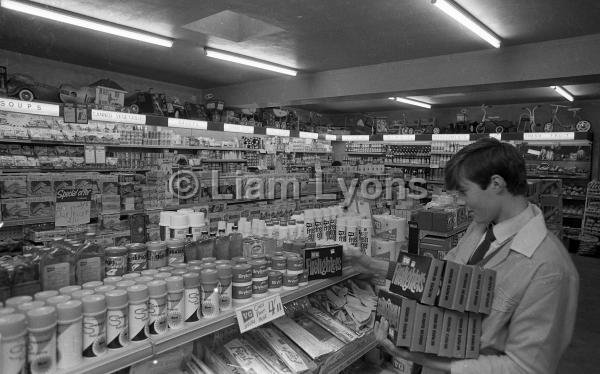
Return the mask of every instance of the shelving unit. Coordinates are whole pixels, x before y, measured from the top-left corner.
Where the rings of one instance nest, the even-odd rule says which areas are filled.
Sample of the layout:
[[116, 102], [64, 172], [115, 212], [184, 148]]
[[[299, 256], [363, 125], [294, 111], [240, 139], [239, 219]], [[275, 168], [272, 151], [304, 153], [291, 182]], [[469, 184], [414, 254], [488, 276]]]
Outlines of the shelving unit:
[[[104, 356], [85, 360], [84, 364], [69, 370], [62, 371], [63, 374], [105, 374], [125, 368], [139, 362], [150, 359], [154, 356], [168, 351], [228, 327], [236, 325], [235, 310], [223, 313], [214, 319], [187, 324], [183, 329], [170, 331], [163, 336], [143, 342], [137, 343], [116, 351], [110, 351]], [[341, 277], [310, 282], [309, 285], [292, 291], [285, 291], [281, 293], [282, 302], [285, 304], [331, 286], [359, 274], [358, 272], [349, 267], [345, 267]], [[345, 367], [340, 362], [340, 371]]]

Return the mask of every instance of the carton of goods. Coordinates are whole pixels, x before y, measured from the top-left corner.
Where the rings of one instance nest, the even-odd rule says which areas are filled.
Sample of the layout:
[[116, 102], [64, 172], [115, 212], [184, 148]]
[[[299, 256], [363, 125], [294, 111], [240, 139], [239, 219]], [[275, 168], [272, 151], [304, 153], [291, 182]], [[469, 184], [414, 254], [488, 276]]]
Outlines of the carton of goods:
[[426, 344], [427, 340], [429, 320], [430, 308], [429, 306], [418, 303], [417, 302], [415, 310], [415, 315], [412, 338], [411, 339], [411, 344], [409, 350], [415, 352], [425, 352]]
[[0, 178], [0, 199], [7, 199], [22, 198], [27, 196], [27, 176], [23, 175], [8, 176], [2, 175]]
[[422, 256], [410, 254], [401, 254], [398, 259], [391, 281], [390, 287], [390, 291], [427, 305], [433, 305], [438, 294], [441, 285], [444, 262], [427, 256]]
[[32, 174], [28, 175], [27, 180], [27, 192], [28, 196], [32, 197], [47, 196], [54, 196], [53, 181], [52, 174], [44, 173], [37, 174]]

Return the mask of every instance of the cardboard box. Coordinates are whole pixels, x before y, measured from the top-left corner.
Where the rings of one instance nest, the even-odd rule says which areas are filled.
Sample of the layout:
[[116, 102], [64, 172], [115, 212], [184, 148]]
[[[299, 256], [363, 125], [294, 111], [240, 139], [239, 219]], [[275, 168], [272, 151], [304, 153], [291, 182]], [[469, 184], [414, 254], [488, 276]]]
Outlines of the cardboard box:
[[460, 265], [459, 274], [457, 278], [457, 286], [452, 305], [451, 309], [461, 312], [464, 312], [468, 295], [473, 268], [472, 266]]
[[457, 313], [456, 318], [456, 334], [454, 343], [453, 356], [455, 358], [465, 358], [466, 343], [468, 334], [468, 323], [469, 319], [467, 313]]
[[415, 310], [415, 318], [412, 336], [411, 340], [411, 344], [409, 350], [415, 352], [425, 352], [425, 346], [426, 348], [429, 320], [429, 306], [423, 304], [417, 303]]
[[482, 330], [482, 319], [480, 314], [476, 313], [468, 313], [468, 323], [465, 356], [464, 358], [471, 359], [476, 359], [479, 355], [480, 345], [480, 341]]
[[432, 226], [431, 230], [437, 232], [447, 232], [453, 230], [456, 226], [455, 216], [452, 211], [442, 210], [432, 210]]
[[414, 325], [416, 308], [416, 301], [406, 298], [402, 298], [402, 303], [400, 313], [399, 335], [397, 341], [397, 346], [402, 347], [410, 347], [412, 338], [412, 334]]
[[438, 301], [437, 305], [443, 308], [447, 309], [451, 309], [454, 298], [455, 293], [457, 286], [457, 280], [459, 273], [460, 265], [454, 262], [450, 261], [445, 261], [444, 271], [442, 284]]
[[33, 197], [46, 196], [50, 196], [54, 197], [54, 190], [53, 185], [52, 174], [30, 174], [27, 178], [27, 192], [28, 196]]
[[491, 312], [491, 308], [493, 299], [496, 277], [496, 271], [489, 269], [483, 269], [483, 280], [481, 298], [479, 312], [483, 314], [488, 314]]
[[419, 230], [432, 230], [433, 222], [433, 216], [431, 212], [426, 210], [420, 210], [416, 212], [415, 217], [415, 221], [417, 222]]
[[51, 196], [47, 197], [31, 197], [28, 199], [29, 205], [29, 218], [53, 218], [55, 215], [55, 201], [54, 197]]
[[27, 196], [27, 176], [23, 175], [16, 175], [12, 176], [0, 175], [0, 199], [6, 199], [23, 198]]
[[398, 346], [398, 342], [400, 325], [400, 314], [402, 307], [402, 302], [403, 298], [401, 296], [381, 290], [380, 292], [379, 290], [376, 311], [375, 320], [379, 322], [383, 316], [389, 322], [388, 337], [394, 344]]
[[440, 285], [440, 274], [442, 271], [443, 263], [435, 258], [404, 253], [399, 256], [397, 265], [391, 280], [390, 291], [425, 304], [433, 305]]
[[465, 307], [465, 310], [471, 312], [479, 312], [480, 303], [483, 280], [483, 270], [478, 266], [473, 266], [472, 269], [471, 282], [470, 280], [469, 290]]
[[444, 312], [442, 309], [435, 307], [430, 307], [428, 326], [427, 335], [427, 339], [425, 349], [425, 353], [428, 353], [437, 355], [440, 349], [442, 333]]
[[28, 218], [30, 214], [29, 209], [29, 200], [26, 198], [15, 198], [11, 199], [4, 199], [0, 201], [0, 209], [3, 221], [14, 221], [23, 219]]
[[53, 178], [53, 183], [54, 193], [56, 193], [59, 189], [63, 189], [72, 188], [73, 186], [73, 180], [63, 175], [56, 175], [54, 179]]
[[448, 310], [447, 309], [444, 313], [442, 329], [441, 343], [439, 349], [438, 356], [445, 357], [453, 357], [455, 340], [456, 336], [457, 316], [456, 312]]

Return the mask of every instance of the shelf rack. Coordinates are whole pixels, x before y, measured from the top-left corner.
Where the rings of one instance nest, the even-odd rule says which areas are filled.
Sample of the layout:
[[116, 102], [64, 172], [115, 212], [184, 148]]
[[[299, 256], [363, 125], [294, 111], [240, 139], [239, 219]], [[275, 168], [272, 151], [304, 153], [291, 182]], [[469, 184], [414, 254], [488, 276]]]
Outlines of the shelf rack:
[[[237, 323], [234, 310], [223, 313], [217, 317], [210, 320], [203, 320], [199, 322], [187, 324], [183, 329], [172, 331], [158, 338], [133, 344], [125, 348], [109, 352], [103, 356], [84, 360], [83, 364], [72, 369], [60, 371], [64, 374], [101, 374], [110, 373], [149, 359], [156, 355], [160, 354], [218, 331], [227, 327], [233, 326]], [[359, 274], [350, 267], [344, 267], [342, 276], [330, 279], [312, 281], [308, 285], [292, 291], [285, 291], [281, 293], [282, 302], [285, 304], [331, 286]]]

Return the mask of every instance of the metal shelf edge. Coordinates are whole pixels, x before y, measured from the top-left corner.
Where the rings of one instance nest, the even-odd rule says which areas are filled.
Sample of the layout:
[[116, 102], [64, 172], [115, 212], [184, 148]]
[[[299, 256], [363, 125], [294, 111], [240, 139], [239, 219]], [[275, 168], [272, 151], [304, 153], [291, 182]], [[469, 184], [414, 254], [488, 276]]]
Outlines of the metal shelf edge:
[[90, 359], [84, 359], [81, 365], [70, 369], [60, 369], [61, 374], [101, 374], [110, 373], [125, 368], [152, 357], [152, 346], [150, 340], [139, 343], [131, 343], [128, 347], [117, 350], [109, 350], [105, 355]]

